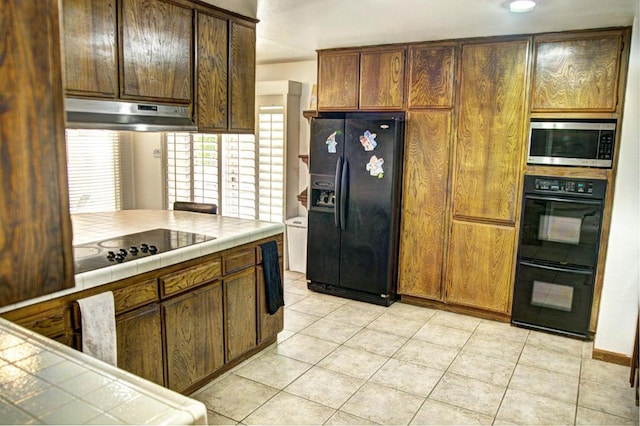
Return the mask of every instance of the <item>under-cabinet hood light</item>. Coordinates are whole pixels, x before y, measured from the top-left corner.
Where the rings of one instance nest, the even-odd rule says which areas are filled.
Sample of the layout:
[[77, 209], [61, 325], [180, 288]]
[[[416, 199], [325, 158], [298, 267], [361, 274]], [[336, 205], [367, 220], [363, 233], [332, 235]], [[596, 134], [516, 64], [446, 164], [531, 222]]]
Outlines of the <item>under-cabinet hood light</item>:
[[511, 12], [518, 13], [531, 12], [535, 7], [537, 3], [533, 0], [514, 0], [509, 3], [509, 9]]

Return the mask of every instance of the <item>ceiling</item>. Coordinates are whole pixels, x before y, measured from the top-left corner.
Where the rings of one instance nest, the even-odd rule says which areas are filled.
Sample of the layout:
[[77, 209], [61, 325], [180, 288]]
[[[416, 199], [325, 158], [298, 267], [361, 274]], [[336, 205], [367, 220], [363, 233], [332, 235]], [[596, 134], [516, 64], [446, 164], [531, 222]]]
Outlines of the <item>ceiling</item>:
[[263, 64], [309, 60], [315, 59], [317, 49], [357, 46], [495, 35], [520, 34], [540, 32], [632, 25], [634, 17], [638, 11], [640, 0], [539, 0], [536, 8], [531, 13], [517, 14], [509, 12], [504, 0], [257, 0], [257, 17], [260, 21], [257, 26], [257, 64]]

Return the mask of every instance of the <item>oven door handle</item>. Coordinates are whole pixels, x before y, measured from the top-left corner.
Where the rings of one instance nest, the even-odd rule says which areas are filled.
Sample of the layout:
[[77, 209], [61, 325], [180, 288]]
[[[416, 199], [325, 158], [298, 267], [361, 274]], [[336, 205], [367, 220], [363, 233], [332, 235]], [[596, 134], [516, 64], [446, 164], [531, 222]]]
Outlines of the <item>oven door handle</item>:
[[581, 275], [593, 275], [593, 271], [572, 269], [560, 267], [544, 265], [525, 261], [521, 261], [520, 264], [526, 266], [560, 272], [566, 272], [575, 273]]
[[596, 200], [577, 198], [570, 198], [572, 199], [565, 198], [551, 197], [545, 196], [531, 195], [525, 194], [525, 199], [530, 199], [534, 200], [547, 201], [559, 202], [568, 203], [575, 203], [584, 204], [595, 205], [602, 206], [602, 200]]

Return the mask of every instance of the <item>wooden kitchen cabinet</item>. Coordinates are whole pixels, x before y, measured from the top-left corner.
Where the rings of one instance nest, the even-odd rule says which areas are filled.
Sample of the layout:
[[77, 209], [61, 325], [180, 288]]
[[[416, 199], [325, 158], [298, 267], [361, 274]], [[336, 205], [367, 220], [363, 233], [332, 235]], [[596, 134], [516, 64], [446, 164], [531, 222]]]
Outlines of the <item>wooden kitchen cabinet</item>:
[[0, 172], [3, 188], [0, 192], [0, 282], [0, 307], [69, 288], [74, 286], [72, 232], [68, 201], [62, 67], [60, 51], [59, 1], [47, 0], [36, 2], [16, 0], [5, 0], [2, 6], [2, 28], [3, 38], [0, 56], [0, 127], [2, 131], [2, 166]]
[[408, 108], [452, 108], [454, 103], [455, 83], [456, 47], [451, 45], [440, 45], [428, 44], [410, 46], [408, 50]]
[[359, 83], [359, 75], [360, 53], [356, 51], [319, 51], [318, 56], [318, 110], [358, 110]]
[[452, 224], [449, 248], [449, 259], [447, 273], [446, 298], [447, 302], [504, 314], [510, 313], [511, 308], [510, 304], [514, 273], [515, 227], [511, 226], [505, 226], [454, 220]]
[[120, 89], [122, 98], [137, 99], [149, 99], [179, 103], [190, 103], [192, 98], [192, 62], [193, 26], [192, 9], [166, 0], [121, 0], [121, 17], [120, 62], [121, 74]]
[[197, 16], [197, 62], [196, 77], [197, 99], [197, 125], [200, 132], [208, 132], [225, 131], [228, 127], [228, 64], [229, 58], [228, 21], [198, 11]]
[[224, 364], [223, 298], [222, 293], [222, 284], [220, 280], [199, 289], [162, 302], [162, 311], [165, 324], [166, 342], [167, 387], [178, 392], [184, 391], [191, 385], [208, 377]]
[[160, 306], [157, 302], [144, 307], [116, 316], [117, 356], [117, 367], [137, 375], [160, 385], [164, 385], [164, 377], [162, 359], [162, 342]]
[[238, 133], [253, 133], [255, 128], [255, 59], [256, 37], [255, 28], [246, 26], [235, 22], [230, 22], [229, 30], [230, 36], [229, 100], [230, 118], [229, 130]]
[[360, 69], [359, 110], [401, 110], [404, 106], [405, 55], [405, 48], [396, 48], [391, 50], [375, 51], [365, 51], [360, 54]]
[[452, 110], [432, 110], [411, 111], [408, 115], [405, 143], [402, 212], [398, 274], [398, 293], [437, 300], [443, 300], [443, 273], [447, 210], [450, 146], [451, 142]]
[[615, 112], [617, 107], [619, 78], [622, 56], [623, 30], [573, 34], [551, 34], [536, 36], [534, 40], [534, 67], [531, 106], [531, 112]]
[[64, 48], [65, 91], [69, 95], [115, 98], [118, 93], [117, 45], [116, 0], [62, 0], [62, 20]]
[[[258, 340], [258, 345], [277, 335], [283, 329], [284, 317], [284, 308], [280, 308], [274, 315], [268, 313], [265, 287], [264, 272], [264, 268], [261, 266], [256, 266], [257, 298]], [[282, 258], [280, 260], [280, 266], [281, 272], [283, 267]]]
[[455, 157], [453, 168], [453, 216], [478, 218], [515, 223], [519, 193], [522, 150], [525, 145], [524, 130], [528, 50], [530, 41], [524, 40], [462, 45], [461, 76]]
[[224, 278], [225, 333], [225, 362], [229, 362], [252, 349], [257, 345], [256, 286], [255, 268], [253, 266], [242, 271]]
[[389, 49], [341, 50], [330, 50], [318, 52], [318, 111], [352, 110], [402, 110], [404, 106], [405, 50], [402, 46]]

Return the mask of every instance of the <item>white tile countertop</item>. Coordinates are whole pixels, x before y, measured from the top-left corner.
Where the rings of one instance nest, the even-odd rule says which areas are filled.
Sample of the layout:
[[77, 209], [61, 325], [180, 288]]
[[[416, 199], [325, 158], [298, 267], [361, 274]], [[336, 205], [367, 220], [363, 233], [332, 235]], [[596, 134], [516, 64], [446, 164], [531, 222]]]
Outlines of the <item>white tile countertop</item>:
[[164, 267], [283, 233], [285, 229], [285, 224], [235, 218], [209, 214], [167, 210], [123, 210], [115, 212], [75, 214], [71, 216], [73, 228], [73, 244], [77, 245], [159, 228], [203, 234], [214, 237], [215, 239], [151, 256], [75, 275], [75, 286], [69, 289], [26, 301], [0, 308], [0, 313], [48, 300]]
[[207, 424], [206, 407], [202, 403], [133, 375], [10, 322], [0, 318], [0, 423], [5, 424]]

